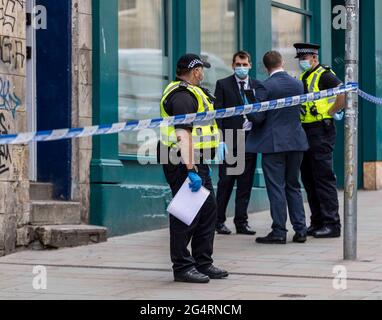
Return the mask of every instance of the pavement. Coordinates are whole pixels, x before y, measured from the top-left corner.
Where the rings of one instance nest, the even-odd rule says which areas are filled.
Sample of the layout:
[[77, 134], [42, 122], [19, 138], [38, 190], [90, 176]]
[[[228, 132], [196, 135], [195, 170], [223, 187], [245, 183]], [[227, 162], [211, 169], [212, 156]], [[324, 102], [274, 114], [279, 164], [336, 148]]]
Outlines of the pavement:
[[[167, 229], [112, 238], [105, 243], [84, 247], [45, 251], [25, 251], [0, 258], [0, 299], [24, 299], [28, 300], [53, 299], [73, 300], [112, 299], [208, 300], [280, 300], [284, 299], [309, 300], [333, 299], [337, 300], [382, 299], [382, 192], [369, 192], [361, 191], [359, 195], [358, 259], [354, 262], [343, 262], [343, 238], [318, 240], [310, 238], [307, 244], [295, 244], [290, 241], [294, 234], [290, 226], [289, 243], [284, 246], [270, 246], [256, 244], [253, 237], [235, 235], [229, 236], [217, 236], [215, 242], [215, 265], [227, 269], [231, 274], [227, 280], [215, 280], [205, 285], [177, 283], [173, 282], [169, 252], [169, 233]], [[269, 211], [250, 215], [250, 223], [257, 231], [259, 236], [266, 235], [270, 230], [270, 218]], [[43, 275], [35, 266], [44, 266], [46, 273], [46, 289], [39, 287], [43, 282], [36, 281], [36, 276]], [[334, 278], [338, 270], [345, 279], [340, 282]], [[231, 218], [228, 225], [233, 227]]]

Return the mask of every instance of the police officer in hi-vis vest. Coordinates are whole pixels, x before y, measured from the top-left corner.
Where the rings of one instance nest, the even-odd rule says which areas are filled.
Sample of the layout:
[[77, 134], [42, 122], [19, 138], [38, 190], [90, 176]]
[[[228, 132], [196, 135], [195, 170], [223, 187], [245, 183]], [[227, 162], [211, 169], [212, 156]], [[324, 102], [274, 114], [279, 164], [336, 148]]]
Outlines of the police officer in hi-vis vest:
[[[308, 235], [317, 238], [333, 238], [341, 236], [341, 225], [339, 213], [339, 205], [337, 189], [336, 176], [333, 169], [333, 152], [335, 147], [336, 137], [336, 130], [335, 121], [342, 121], [344, 114], [341, 110], [345, 107], [345, 95], [340, 95], [336, 97], [325, 98], [318, 101], [303, 104], [301, 114], [301, 119], [309, 141], [310, 149], [305, 153], [301, 169], [303, 183], [306, 190], [311, 211], [311, 225], [308, 231]], [[309, 93], [316, 92], [337, 87], [342, 84], [331, 68], [320, 64], [319, 59], [319, 52], [320, 46], [312, 44], [300, 43], [294, 45], [297, 51], [297, 56], [300, 66], [303, 71], [300, 77], [304, 84], [305, 93]]]
[[[204, 122], [186, 125], [165, 126], [161, 128], [161, 140], [159, 144], [159, 150], [170, 155], [167, 163], [162, 163], [166, 179], [171, 188], [174, 197], [188, 177], [190, 181], [189, 187], [193, 192], [198, 192], [202, 186], [211, 191], [210, 195], [190, 227], [170, 214], [170, 249], [175, 281], [195, 283], [208, 283], [210, 279], [219, 279], [228, 277], [228, 272], [214, 266], [212, 257], [217, 211], [216, 200], [211, 178], [211, 171], [207, 162], [215, 157], [216, 150], [220, 142], [220, 133], [215, 119]], [[160, 106], [161, 117], [165, 119], [173, 116], [205, 112], [214, 110], [213, 97], [207, 90], [200, 87], [204, 77], [204, 68], [211, 68], [210, 64], [202, 61], [198, 55], [192, 54], [186, 54], [177, 62], [177, 78], [164, 91]], [[176, 154], [179, 161], [174, 163], [172, 154]], [[191, 241], [192, 254], [187, 248]]]

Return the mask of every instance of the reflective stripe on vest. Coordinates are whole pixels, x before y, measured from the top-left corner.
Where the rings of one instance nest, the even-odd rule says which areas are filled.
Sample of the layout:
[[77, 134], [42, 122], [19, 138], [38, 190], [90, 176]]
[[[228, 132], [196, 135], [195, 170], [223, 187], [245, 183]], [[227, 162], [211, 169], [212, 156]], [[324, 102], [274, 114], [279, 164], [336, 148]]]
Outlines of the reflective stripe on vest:
[[[318, 121], [322, 121], [324, 119], [333, 119], [328, 113], [331, 108], [336, 101], [336, 97], [329, 97], [313, 102], [304, 103], [303, 106], [306, 110], [306, 115], [301, 117], [301, 121], [304, 123], [313, 123]], [[308, 93], [319, 92], [319, 84], [321, 76], [328, 70], [320, 66], [316, 71], [312, 72], [306, 80], [308, 88]], [[311, 110], [314, 106], [316, 107], [318, 114], [317, 116], [312, 115]], [[303, 80], [304, 76], [307, 73], [302, 73], [299, 80]], [[330, 71], [335, 75], [335, 74], [331, 69]]]
[[[209, 120], [197, 124], [193, 127], [192, 134], [193, 143], [196, 150], [217, 148], [220, 142], [220, 135], [216, 120]], [[179, 81], [170, 83], [168, 87], [164, 91], [160, 106], [161, 117], [165, 119], [170, 117], [166, 112], [164, 105], [168, 96], [182, 85], [194, 95], [198, 102], [198, 108], [197, 113], [212, 111], [214, 110], [213, 104], [209, 100], [208, 96], [199, 88], [195, 86], [185, 84]], [[161, 129], [161, 140], [164, 145], [176, 148], [178, 147], [178, 143], [174, 126], [163, 126]]]

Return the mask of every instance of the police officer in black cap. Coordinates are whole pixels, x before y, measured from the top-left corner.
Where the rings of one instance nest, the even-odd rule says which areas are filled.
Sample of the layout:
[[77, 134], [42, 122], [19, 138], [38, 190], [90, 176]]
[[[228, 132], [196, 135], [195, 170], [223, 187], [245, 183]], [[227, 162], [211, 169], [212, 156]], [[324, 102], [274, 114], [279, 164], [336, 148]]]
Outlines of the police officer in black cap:
[[[210, 279], [220, 279], [228, 277], [228, 272], [214, 266], [212, 257], [217, 211], [216, 200], [211, 178], [211, 172], [207, 162], [213, 159], [220, 142], [220, 133], [216, 121], [212, 120], [199, 123], [161, 127], [161, 139], [158, 150], [170, 155], [165, 163], [161, 160], [165, 176], [174, 196], [180, 189], [188, 177], [191, 192], [198, 192], [203, 186], [210, 191], [210, 195], [191, 225], [189, 226], [171, 215], [170, 220], [170, 249], [175, 281], [195, 283], [208, 283]], [[177, 78], [164, 91], [160, 107], [161, 117], [165, 119], [173, 116], [213, 111], [213, 96], [205, 89], [200, 86], [204, 76], [204, 68], [210, 68], [210, 64], [201, 60], [200, 56], [193, 54], [186, 54], [177, 62]], [[187, 248], [191, 241], [192, 254]]]
[[[308, 231], [308, 235], [317, 238], [335, 238], [341, 236], [341, 225], [339, 213], [339, 206], [336, 176], [333, 169], [333, 152], [335, 147], [336, 137], [336, 130], [335, 121], [342, 121], [344, 114], [342, 111], [345, 105], [345, 95], [338, 95], [340, 96], [326, 98], [313, 102], [306, 103], [302, 105], [301, 119], [308, 138], [310, 149], [305, 153], [301, 169], [303, 183], [308, 195], [308, 199], [311, 211], [311, 225]], [[300, 77], [304, 84], [305, 93], [317, 92], [328, 89], [334, 88], [343, 84], [338, 78], [330, 67], [320, 64], [319, 59], [319, 45], [304, 43], [298, 43], [293, 46], [296, 48], [300, 66], [303, 71]]]

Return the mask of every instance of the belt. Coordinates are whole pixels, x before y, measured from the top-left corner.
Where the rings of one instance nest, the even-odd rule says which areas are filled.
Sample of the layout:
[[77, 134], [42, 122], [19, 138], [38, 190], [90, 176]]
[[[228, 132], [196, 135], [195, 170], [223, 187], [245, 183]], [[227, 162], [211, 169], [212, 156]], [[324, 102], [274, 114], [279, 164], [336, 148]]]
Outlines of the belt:
[[325, 120], [318, 121], [311, 123], [304, 123], [302, 124], [303, 128], [310, 129], [324, 127], [329, 127], [333, 125], [334, 125], [334, 119], [323, 119]]

